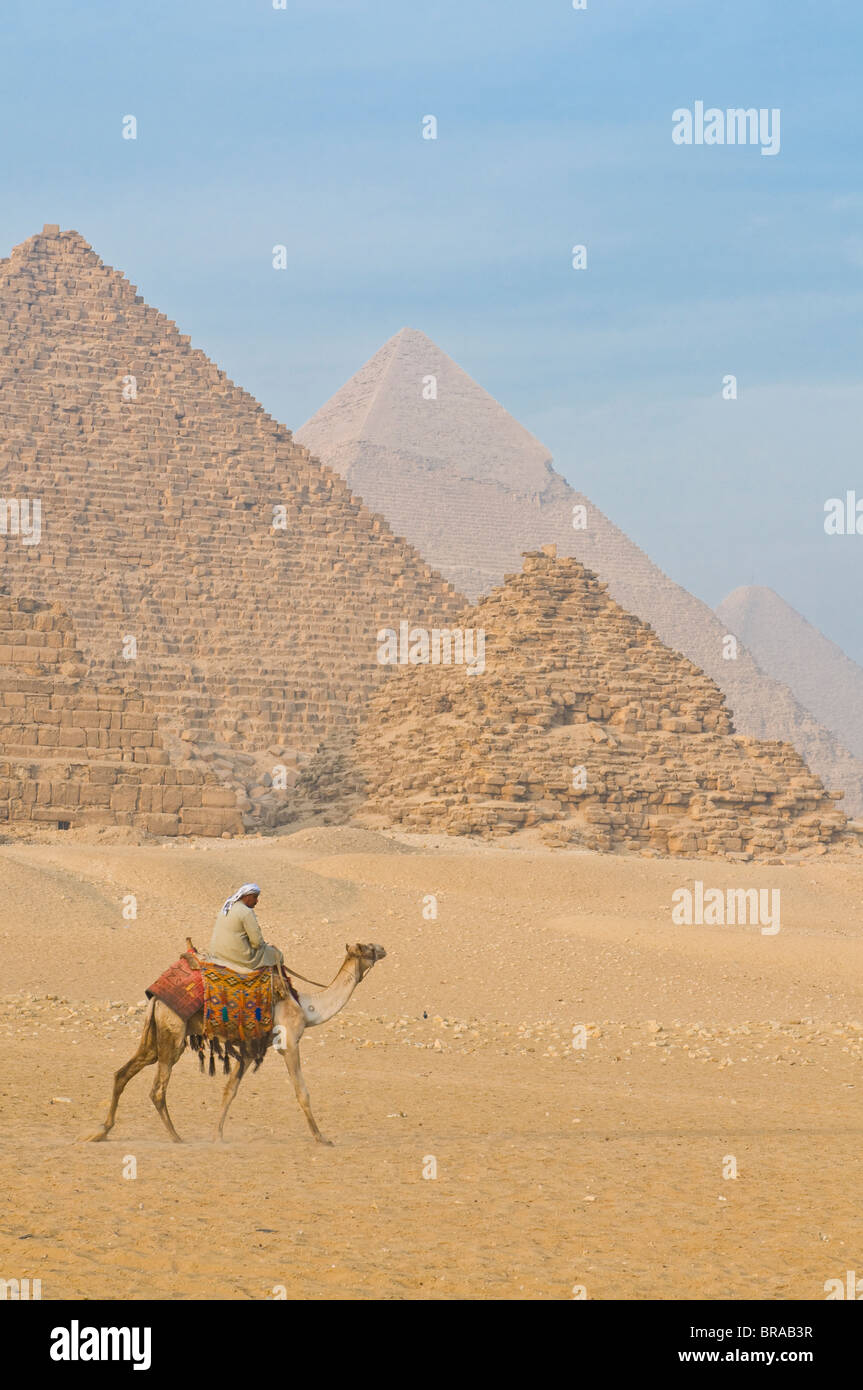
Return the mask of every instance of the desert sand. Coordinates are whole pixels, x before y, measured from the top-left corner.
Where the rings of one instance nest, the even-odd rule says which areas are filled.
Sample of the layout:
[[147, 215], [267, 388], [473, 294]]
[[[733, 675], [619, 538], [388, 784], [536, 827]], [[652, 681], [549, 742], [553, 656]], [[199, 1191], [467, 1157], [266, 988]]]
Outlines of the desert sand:
[[[46, 832], [0, 844], [2, 1011], [0, 1276], [42, 1278], [42, 1299], [342, 1299], [571, 1299], [580, 1286], [588, 1299], [824, 1299], [824, 1281], [863, 1267], [863, 1221], [860, 1210], [863, 1020], [862, 864], [825, 857], [801, 865], [765, 866], [617, 856], [318, 826], [265, 839], [159, 841], [121, 831]], [[276, 1054], [243, 1082], [221, 1146], [211, 1142], [223, 1081], [202, 1076], [188, 1052], [175, 1069], [167, 1100], [184, 1145], [172, 1145], [148, 1097], [152, 1068], [129, 1084], [107, 1144], [78, 1143], [102, 1120], [113, 1071], [135, 1050], [145, 989], [181, 951], [187, 933], [203, 948], [223, 897], [248, 878], [263, 885], [258, 919], [295, 969], [322, 981], [336, 973], [348, 941], [380, 942], [388, 951], [335, 1021], [306, 1035], [300, 1048], [315, 1115], [334, 1148], [315, 1145]], [[752, 926], [675, 926], [670, 895], [697, 878], [710, 886], [781, 888], [782, 927], [773, 937]], [[137, 920], [122, 918], [125, 894], [138, 897]], [[576, 1025], [587, 1025], [587, 1047], [572, 1048]]]

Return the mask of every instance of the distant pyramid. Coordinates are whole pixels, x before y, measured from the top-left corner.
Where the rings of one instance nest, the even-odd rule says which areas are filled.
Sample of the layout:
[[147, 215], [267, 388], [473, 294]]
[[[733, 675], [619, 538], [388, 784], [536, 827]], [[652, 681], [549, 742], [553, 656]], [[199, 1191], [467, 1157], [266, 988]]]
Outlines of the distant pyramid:
[[466, 664], [402, 665], [369, 703], [367, 719], [352, 747], [333, 755], [324, 750], [309, 762], [302, 788], [326, 803], [355, 796], [354, 818], [432, 831], [499, 836], [536, 827], [545, 843], [603, 850], [774, 860], [839, 843], [857, 847], [843, 814], [791, 745], [734, 735], [723, 695], [711, 680], [611, 599], [602, 584], [576, 560], [542, 553], [527, 555], [522, 571], [460, 616], [459, 627], [485, 633], [485, 668], [470, 672]]
[[[651, 624], [663, 642], [686, 655], [725, 691], [738, 730], [754, 737], [790, 741], [829, 788], [844, 789], [848, 813], [863, 813], [863, 763], [777, 680], [762, 672], [746, 649], [727, 660], [726, 628], [710, 608], [670, 579], [584, 495], [572, 489], [553, 468], [548, 451], [422, 333], [403, 328], [297, 432], [297, 438], [335, 470], [423, 554], [435, 568], [471, 599], [487, 592], [520, 565], [521, 553], [554, 542], [561, 554], [576, 556], [608, 583], [610, 593], [625, 609]], [[573, 529], [583, 518], [573, 509], [584, 508], [585, 529]]]
[[[316, 453], [321, 447], [340, 462], [337, 471], [356, 487], [361, 479], [389, 498], [388, 485], [396, 485], [391, 501], [398, 508], [401, 492], [398, 475], [390, 477], [393, 455], [411, 460], [426, 472], [429, 486], [446, 481], [457, 458], [459, 477], [538, 500], [554, 479], [549, 452], [423, 333], [405, 327], [390, 339], [360, 371], [326, 403], [295, 437]], [[467, 588], [475, 588], [471, 566], [464, 569]], [[413, 513], [405, 509], [405, 520], [414, 521]]]
[[[104, 265], [78, 233], [49, 226], [0, 261], [0, 394], [4, 425], [0, 448], [0, 497], [7, 503], [0, 541], [5, 585], [10, 594], [61, 602], [74, 620], [84, 654], [97, 679], [135, 683], [176, 735], [239, 750], [312, 744], [327, 731], [352, 720], [382, 673], [376, 659], [375, 632], [392, 620], [443, 621], [464, 603], [425, 561], [271, 418], [114, 270]], [[10, 506], [41, 505], [41, 541], [26, 544]]]
[[765, 672], [788, 687], [800, 704], [808, 710], [859, 759], [863, 759], [863, 669], [770, 588], [754, 586], [737, 588], [718, 606], [716, 612], [722, 624], [739, 637]]

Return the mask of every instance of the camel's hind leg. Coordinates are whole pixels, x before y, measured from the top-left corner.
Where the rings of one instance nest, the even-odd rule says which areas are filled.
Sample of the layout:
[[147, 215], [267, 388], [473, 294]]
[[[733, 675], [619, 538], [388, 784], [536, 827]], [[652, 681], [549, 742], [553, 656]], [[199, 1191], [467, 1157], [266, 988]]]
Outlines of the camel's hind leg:
[[186, 1027], [182, 1020], [170, 1010], [165, 1010], [170, 1016], [170, 1022], [164, 1021], [164, 1026], [157, 1031], [156, 1043], [158, 1064], [157, 1074], [151, 1092], [151, 1098], [173, 1141], [177, 1143], [182, 1142], [171, 1120], [166, 1103], [166, 1091], [173, 1067], [183, 1052], [186, 1036]]
[[157, 1059], [156, 1032], [154, 1020], [155, 1000], [150, 1008], [138, 1049], [132, 1058], [115, 1073], [112, 1096], [104, 1123], [98, 1131], [86, 1137], [84, 1141], [95, 1142], [104, 1141], [114, 1125], [119, 1100], [126, 1086], [132, 1078], [145, 1067], [154, 1063]]
[[229, 1077], [223, 1092], [223, 1102], [217, 1128], [216, 1139], [223, 1140], [224, 1136], [223, 1131], [228, 1111], [235, 1097], [247, 1066], [247, 1060], [242, 1057], [238, 1060], [236, 1068]]
[[300, 1068], [299, 1051], [298, 1045], [289, 1038], [284, 1049], [284, 1058], [295, 1089], [297, 1100], [307, 1119], [310, 1128], [316, 1140], [324, 1145], [332, 1146], [332, 1141], [324, 1138], [319, 1129], [312, 1113], [308, 1090]]

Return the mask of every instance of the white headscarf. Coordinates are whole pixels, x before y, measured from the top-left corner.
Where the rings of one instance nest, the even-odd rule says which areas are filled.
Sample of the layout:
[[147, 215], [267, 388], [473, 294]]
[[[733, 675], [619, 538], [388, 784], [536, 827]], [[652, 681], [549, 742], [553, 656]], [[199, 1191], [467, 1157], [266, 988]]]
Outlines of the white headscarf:
[[252, 883], [246, 883], [230, 897], [226, 900], [221, 911], [221, 915], [227, 915], [235, 903], [240, 899], [247, 894], [261, 892], [259, 885]]

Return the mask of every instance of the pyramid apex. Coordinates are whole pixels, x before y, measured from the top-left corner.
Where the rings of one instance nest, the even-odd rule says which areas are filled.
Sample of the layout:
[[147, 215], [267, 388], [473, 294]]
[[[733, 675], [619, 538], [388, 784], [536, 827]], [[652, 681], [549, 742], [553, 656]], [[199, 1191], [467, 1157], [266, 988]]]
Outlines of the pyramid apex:
[[574, 556], [558, 556], [557, 543], [548, 543], [521, 552], [522, 557], [525, 562], [532, 561], [552, 561], [559, 562], [562, 566], [584, 568]]
[[739, 608], [742, 604], [762, 603], [766, 602], [774, 605], [780, 605], [786, 608], [791, 607], [784, 598], [773, 589], [768, 586], [760, 585], [742, 585], [729, 592], [716, 608], [717, 614], [727, 608]]
[[44, 223], [40, 232], [35, 233], [12, 249], [12, 256], [16, 258], [43, 255], [47, 252], [51, 254], [61, 253], [72, 248], [95, 255], [92, 247], [78, 231], [73, 229], [63, 229], [57, 223]]
[[392, 344], [413, 344], [432, 347], [438, 352], [440, 351], [432, 339], [421, 330], [405, 325], [398, 330], [387, 342], [384, 346]]
[[380, 481], [387, 466], [399, 474], [415, 461], [423, 476], [445, 474], [472, 485], [486, 481], [536, 498], [549, 486], [551, 463], [549, 451], [422, 331], [404, 325], [297, 431], [297, 438], [344, 477], [376, 508], [393, 492], [389, 480]]

